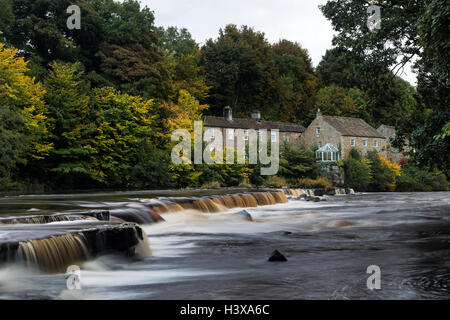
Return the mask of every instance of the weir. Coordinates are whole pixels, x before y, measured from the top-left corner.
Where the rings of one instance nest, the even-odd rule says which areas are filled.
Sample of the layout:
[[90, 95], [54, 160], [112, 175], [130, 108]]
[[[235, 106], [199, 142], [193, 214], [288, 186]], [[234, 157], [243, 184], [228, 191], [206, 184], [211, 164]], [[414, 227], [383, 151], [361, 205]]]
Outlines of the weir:
[[132, 223], [125, 223], [121, 224], [109, 222], [91, 221], [81, 223], [77, 221], [73, 223], [61, 224], [13, 225], [3, 225], [0, 230], [5, 232], [5, 236], [0, 237], [0, 263], [21, 263], [31, 271], [36, 270], [48, 273], [61, 273], [66, 272], [67, 267], [71, 265], [80, 265], [84, 262], [101, 254], [118, 254], [132, 258], [144, 258], [150, 254], [146, 234], [139, 225]]
[[[290, 189], [286, 188], [272, 191], [253, 192], [197, 197], [168, 197], [156, 199], [148, 199], [129, 204], [123, 207], [105, 210], [71, 211], [47, 215], [35, 215], [0, 218], [0, 263], [22, 263], [31, 270], [36, 269], [45, 272], [53, 273], [64, 272], [69, 265], [82, 263], [101, 254], [111, 253], [124, 255], [131, 258], [143, 258], [151, 254], [147, 237], [144, 232], [138, 224], [150, 224], [164, 221], [163, 214], [172, 214], [185, 210], [195, 210], [209, 214], [226, 211], [233, 208], [246, 208], [284, 203], [288, 202], [288, 197], [297, 198], [303, 195], [315, 195], [318, 190], [306, 189]], [[348, 189], [336, 189], [334, 194], [347, 194], [355, 191]]]

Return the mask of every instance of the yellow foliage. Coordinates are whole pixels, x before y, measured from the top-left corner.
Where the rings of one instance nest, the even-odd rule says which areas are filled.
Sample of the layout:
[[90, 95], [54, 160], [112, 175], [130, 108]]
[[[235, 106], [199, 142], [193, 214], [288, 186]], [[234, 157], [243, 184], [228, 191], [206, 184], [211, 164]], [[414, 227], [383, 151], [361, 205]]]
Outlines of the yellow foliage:
[[394, 174], [397, 177], [401, 175], [401, 167], [398, 163], [392, 162], [391, 161], [380, 154], [378, 154], [378, 156], [382, 164], [388, 167]]
[[24, 75], [28, 70], [27, 66], [28, 62], [22, 57], [17, 56], [18, 49], [12, 48], [8, 48], [2, 43], [0, 43], [0, 103], [10, 106], [21, 113], [24, 121], [24, 128], [27, 134], [35, 138], [32, 143], [31, 157], [38, 159], [46, 157], [52, 148], [52, 144], [44, 141], [48, 133], [46, 125], [46, 115], [47, 108], [43, 99], [45, 91], [41, 83], [36, 83], [34, 78]]
[[177, 104], [170, 103], [165, 105], [166, 110], [171, 114], [166, 121], [166, 127], [169, 132], [169, 136], [175, 129], [186, 129], [192, 132], [193, 130], [193, 121], [201, 119], [203, 111], [208, 109], [210, 107], [207, 105], [201, 105], [188, 91], [184, 90], [180, 90], [178, 99]]

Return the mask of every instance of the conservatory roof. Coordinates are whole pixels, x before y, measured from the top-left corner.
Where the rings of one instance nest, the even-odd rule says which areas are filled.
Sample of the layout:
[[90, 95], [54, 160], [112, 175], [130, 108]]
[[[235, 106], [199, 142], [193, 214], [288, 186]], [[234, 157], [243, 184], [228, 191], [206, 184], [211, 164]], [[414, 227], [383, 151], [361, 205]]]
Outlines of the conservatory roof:
[[331, 144], [329, 143], [327, 143], [327, 144], [317, 150], [317, 152], [338, 152], [339, 150]]

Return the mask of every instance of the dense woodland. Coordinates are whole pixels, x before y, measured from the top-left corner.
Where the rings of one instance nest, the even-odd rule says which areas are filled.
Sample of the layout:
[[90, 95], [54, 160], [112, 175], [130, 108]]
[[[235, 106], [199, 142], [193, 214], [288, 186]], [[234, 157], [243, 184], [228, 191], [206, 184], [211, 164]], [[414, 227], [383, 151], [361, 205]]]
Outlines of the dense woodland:
[[[186, 29], [155, 26], [153, 11], [134, 0], [0, 0], [0, 167], [0, 190], [42, 190], [96, 188], [156, 188], [218, 186], [300, 184], [307, 179], [321, 176], [311, 150], [295, 149], [288, 145], [283, 148], [279, 177], [259, 177], [259, 165], [173, 165], [170, 160], [171, 134], [175, 128], [192, 128], [192, 121], [206, 114], [221, 115], [224, 106], [231, 106], [236, 117], [249, 117], [252, 109], [260, 109], [264, 119], [309, 124], [318, 108], [328, 115], [359, 117], [376, 127], [381, 124], [394, 125], [399, 130], [396, 144], [400, 149], [408, 140], [412, 151], [408, 161], [402, 164], [403, 176], [393, 168], [390, 182], [383, 186], [374, 185], [375, 169], [380, 158], [360, 159], [356, 155], [340, 165], [345, 168], [350, 182], [369, 167], [367, 184], [358, 188], [370, 190], [396, 190], [395, 176], [401, 191], [416, 189], [428, 178], [439, 184], [434, 190], [448, 188], [450, 141], [449, 75], [450, 47], [448, 19], [450, 9], [446, 0], [379, 1], [383, 17], [382, 28], [371, 33], [366, 25], [368, 0], [330, 1], [320, 9], [337, 31], [332, 48], [326, 52], [317, 68], [313, 66], [307, 50], [297, 43], [282, 39], [276, 43], [269, 43], [262, 32], [247, 26], [228, 25], [218, 31], [218, 37], [199, 46]], [[75, 3], [82, 9], [81, 31], [67, 29], [67, 8]], [[403, 65], [412, 60], [419, 80], [416, 88], [399, 77]]]

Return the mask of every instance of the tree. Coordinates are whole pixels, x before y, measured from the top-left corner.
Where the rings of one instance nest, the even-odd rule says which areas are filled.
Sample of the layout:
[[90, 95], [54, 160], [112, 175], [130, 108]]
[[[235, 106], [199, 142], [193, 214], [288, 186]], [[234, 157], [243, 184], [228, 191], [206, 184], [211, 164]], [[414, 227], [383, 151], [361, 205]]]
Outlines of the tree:
[[285, 178], [289, 181], [296, 181], [299, 177], [304, 177], [313, 172], [316, 166], [316, 163], [313, 151], [302, 148], [295, 147], [288, 143], [284, 143], [281, 152], [279, 173], [278, 175]]
[[332, 49], [328, 49], [317, 67], [317, 71], [321, 78], [325, 86], [329, 86], [334, 85], [345, 88], [357, 88], [362, 86], [362, 82], [357, 75], [357, 66], [360, 61], [352, 52], [342, 47], [337, 47]]
[[196, 55], [199, 49], [197, 43], [192, 37], [192, 36], [186, 28], [169, 27], [166, 29], [162, 27], [157, 28], [158, 42], [160, 49], [168, 55], [173, 55], [177, 56], [186, 55]]
[[303, 49], [298, 43], [294, 43], [287, 40], [281, 40], [272, 46], [279, 75], [278, 82], [278, 109], [277, 119], [283, 121], [300, 122], [306, 126], [314, 117], [314, 101], [319, 85], [319, 80], [315, 72], [307, 50]]
[[[354, 117], [358, 115], [360, 109], [365, 107], [364, 95], [360, 90], [356, 89], [347, 89], [333, 85], [331, 86], [322, 88], [318, 92], [316, 98], [316, 105], [321, 111], [324, 114], [332, 116], [341, 116]], [[352, 96], [355, 98], [354, 100]]]
[[86, 165], [92, 178], [108, 187], [129, 186], [130, 182], [131, 172], [139, 161], [138, 155], [145, 151], [145, 146], [153, 144], [160, 130], [156, 125], [156, 103], [152, 100], [147, 100], [126, 94], [122, 94], [113, 88], [105, 87], [93, 89], [92, 108], [96, 111], [90, 125], [87, 129], [90, 137], [83, 143], [83, 148], [89, 152], [88, 159]]
[[88, 83], [82, 80], [83, 74], [80, 63], [74, 64], [50, 63], [51, 70], [44, 83], [47, 91], [45, 98], [48, 105], [48, 115], [50, 124], [51, 138], [54, 147], [46, 164], [49, 170], [48, 174], [52, 174], [54, 180], [60, 185], [64, 185], [73, 187], [81, 181], [89, 177], [89, 172], [85, 164], [87, 158], [88, 152], [83, 146], [83, 142], [86, 138], [86, 131], [89, 125], [91, 113], [90, 100], [88, 93], [89, 87]]
[[0, 103], [3, 107], [5, 117], [9, 114], [8, 118], [13, 119], [16, 124], [23, 123], [17, 129], [20, 134], [27, 135], [28, 145], [21, 153], [21, 155], [33, 159], [42, 159], [46, 157], [52, 148], [52, 144], [47, 141], [47, 117], [46, 119], [47, 107], [43, 99], [45, 91], [41, 83], [36, 83], [35, 79], [26, 75], [28, 70], [27, 63], [23, 58], [17, 56], [18, 49], [12, 48], [6, 48], [4, 44], [0, 42]]
[[[419, 102], [419, 112], [413, 112], [401, 122], [397, 143], [401, 145], [407, 139], [416, 152], [411, 154], [413, 161], [422, 166], [437, 166], [448, 174], [450, 160], [448, 156], [450, 145], [449, 139], [437, 141], [433, 138], [450, 119], [449, 99], [448, 34], [448, 18], [449, 8], [446, 0], [423, 0], [406, 2], [394, 0], [377, 2], [381, 9], [382, 21], [380, 29], [372, 32], [367, 28], [367, 9], [373, 2], [368, 0], [356, 0], [354, 1], [329, 1], [321, 9], [324, 14], [332, 23], [337, 34], [333, 40], [334, 44], [349, 50], [363, 61], [357, 67], [361, 74], [370, 81], [365, 92], [370, 96], [374, 96], [376, 92], [382, 93], [379, 100], [374, 106], [381, 108], [383, 102], [390, 101], [384, 92], [391, 87], [396, 75], [401, 72], [405, 64], [416, 59], [415, 66], [417, 73], [417, 91], [420, 96], [419, 100], [425, 105], [426, 112], [420, 112], [422, 108]], [[390, 70], [392, 77], [385, 71]]]
[[169, 88], [167, 71], [163, 56], [154, 45], [156, 42], [156, 37], [151, 33], [145, 33], [138, 40], [134, 41], [120, 39], [102, 43], [96, 55], [100, 60], [100, 74], [118, 87], [131, 94], [140, 95], [146, 98], [157, 98], [164, 99], [167, 97]]
[[207, 84], [211, 86], [210, 97], [205, 101], [210, 105], [212, 114], [221, 114], [223, 107], [228, 105], [234, 108], [236, 116], [248, 116], [254, 108], [261, 109], [263, 117], [270, 119], [277, 114], [276, 107], [274, 109], [277, 83], [277, 72], [273, 52], [263, 33], [257, 32], [246, 26], [238, 28], [234, 25], [228, 25], [219, 31], [219, 37], [215, 40], [209, 39], [201, 49], [201, 60], [200, 65], [204, 67]]

